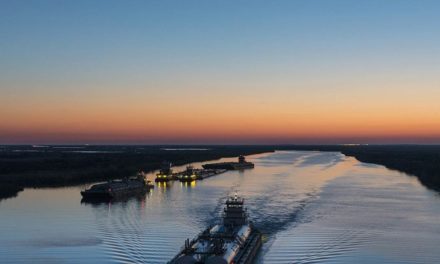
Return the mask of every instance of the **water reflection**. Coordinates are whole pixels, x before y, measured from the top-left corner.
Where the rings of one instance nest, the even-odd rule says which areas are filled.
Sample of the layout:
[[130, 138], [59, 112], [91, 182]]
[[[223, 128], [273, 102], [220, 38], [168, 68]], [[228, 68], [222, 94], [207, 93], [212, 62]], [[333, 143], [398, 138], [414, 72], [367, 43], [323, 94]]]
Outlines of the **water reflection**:
[[186, 238], [192, 237], [207, 226], [220, 220], [222, 206], [225, 198], [237, 191], [245, 198], [250, 216], [258, 228], [264, 232], [265, 243], [259, 259], [261, 263], [386, 263], [412, 262], [437, 263], [440, 259], [440, 254], [436, 248], [440, 241], [440, 205], [438, 195], [426, 190], [416, 179], [388, 170], [381, 166], [365, 166], [355, 160], [336, 153], [306, 152], [288, 152], [284, 151], [247, 157], [256, 165], [255, 169], [242, 171], [232, 171], [203, 180], [186, 183], [179, 182], [157, 183], [155, 188], [145, 195], [104, 203], [80, 203], [80, 187], [49, 189], [27, 189], [16, 198], [0, 202], [0, 257], [4, 263], [30, 262], [115, 263], [165, 263], [178, 251]]
[[121, 203], [125, 203], [131, 200], [134, 200], [140, 203], [145, 203], [145, 200], [148, 195], [151, 195], [152, 190], [148, 190], [150, 191], [144, 193], [133, 196], [129, 196], [117, 198], [102, 199], [95, 199], [87, 198], [89, 199], [82, 198], [80, 202], [82, 203], [80, 204], [86, 204], [95, 205], [104, 204]]
[[180, 182], [180, 186], [183, 188], [192, 188], [196, 187], [197, 183], [197, 180], [193, 180], [195, 181], [187, 182]]

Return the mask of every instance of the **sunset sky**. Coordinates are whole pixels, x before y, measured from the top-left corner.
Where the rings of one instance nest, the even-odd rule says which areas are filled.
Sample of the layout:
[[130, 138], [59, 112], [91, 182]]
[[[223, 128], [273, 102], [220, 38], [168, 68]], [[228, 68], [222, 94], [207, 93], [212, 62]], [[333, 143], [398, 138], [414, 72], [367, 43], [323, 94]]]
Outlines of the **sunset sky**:
[[350, 143], [440, 143], [440, 1], [305, 1], [34, 1], [5, 1], [0, 1], [0, 144], [125, 144], [209, 144]]

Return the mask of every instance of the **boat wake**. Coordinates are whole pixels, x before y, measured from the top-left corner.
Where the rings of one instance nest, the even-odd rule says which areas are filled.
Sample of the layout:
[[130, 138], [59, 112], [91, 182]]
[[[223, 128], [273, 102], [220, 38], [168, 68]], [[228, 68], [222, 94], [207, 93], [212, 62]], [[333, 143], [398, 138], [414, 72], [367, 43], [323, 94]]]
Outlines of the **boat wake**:
[[102, 238], [105, 251], [110, 255], [115, 262], [122, 263], [146, 263], [144, 245], [142, 241], [145, 239], [145, 230], [139, 216], [139, 210], [136, 203], [130, 201], [121, 206], [113, 206], [109, 203], [108, 208], [101, 208], [103, 211], [100, 217], [97, 217], [99, 234]]

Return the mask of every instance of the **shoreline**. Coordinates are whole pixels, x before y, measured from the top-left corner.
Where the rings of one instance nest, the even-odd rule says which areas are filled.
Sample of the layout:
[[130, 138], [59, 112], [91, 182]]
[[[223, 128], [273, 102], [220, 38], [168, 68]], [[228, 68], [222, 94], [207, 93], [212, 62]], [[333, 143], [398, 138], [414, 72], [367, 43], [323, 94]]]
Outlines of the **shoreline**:
[[[127, 175], [133, 175], [141, 170], [150, 173], [160, 168], [162, 161], [166, 160], [172, 162], [174, 167], [196, 162], [204, 162], [227, 158], [273, 152], [278, 150], [335, 151], [356, 159], [361, 162], [370, 163], [384, 166], [389, 169], [398, 171], [417, 178], [428, 189], [440, 192], [440, 145], [356, 145], [352, 146], [344, 145], [299, 145], [255, 146], [247, 145], [245, 146], [108, 146], [86, 146], [87, 152], [80, 153], [59, 151], [59, 146], [54, 147], [52, 151], [30, 152], [33, 146], [7, 146], [11, 151], [5, 151], [4, 145], [0, 155], [0, 200], [14, 197], [25, 188], [61, 187], [78, 185], [121, 178]], [[20, 148], [18, 152], [13, 151], [13, 147]]]
[[[191, 163], [212, 161], [224, 158], [238, 157], [240, 155], [252, 155], [273, 152], [275, 149], [264, 146], [215, 146], [202, 151], [198, 149], [185, 147], [165, 150], [161, 147], [144, 147], [110, 146], [112, 148], [123, 148], [127, 152], [112, 153], [102, 149], [109, 148], [109, 146], [92, 146], [88, 153], [68, 153], [57, 151], [47, 152], [30, 152], [22, 148], [20, 152], [0, 152], [0, 161], [4, 163], [0, 167], [0, 185], [8, 186], [8, 188], [0, 188], [0, 200], [14, 197], [25, 188], [65, 187], [110, 180], [133, 175], [140, 171], [150, 173], [160, 169], [161, 163], [165, 160], [171, 162], [175, 166], [183, 166]], [[8, 165], [4, 161], [9, 159], [10, 164], [14, 163], [15, 173], [4, 173]], [[136, 152], [133, 148], [146, 149], [148, 150]], [[41, 168], [33, 170], [26, 166]], [[61, 163], [58, 167], [53, 164]]]

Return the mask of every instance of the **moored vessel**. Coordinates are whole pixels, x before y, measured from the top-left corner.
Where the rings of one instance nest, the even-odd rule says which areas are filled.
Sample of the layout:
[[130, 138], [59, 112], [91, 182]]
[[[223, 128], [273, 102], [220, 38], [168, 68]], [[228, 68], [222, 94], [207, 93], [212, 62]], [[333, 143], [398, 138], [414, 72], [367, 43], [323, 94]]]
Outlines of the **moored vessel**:
[[227, 199], [223, 214], [223, 223], [206, 229], [191, 241], [187, 239], [182, 249], [168, 264], [250, 264], [254, 261], [262, 244], [262, 235], [253, 225], [248, 219], [248, 215], [244, 206], [244, 199], [236, 195]]
[[143, 173], [139, 173], [136, 178], [127, 178], [120, 180], [114, 180], [104, 183], [96, 184], [92, 186], [88, 190], [80, 191], [84, 201], [91, 200], [109, 200], [141, 194], [143, 194], [147, 192], [155, 186], [147, 179]]
[[179, 181], [184, 182], [189, 182], [194, 181], [197, 179], [198, 179], [199, 170], [195, 170], [192, 165], [188, 166], [187, 166], [185, 171], [181, 174], [178, 177]]
[[161, 168], [159, 172], [156, 176], [155, 182], [168, 182], [172, 180], [175, 180], [176, 178], [171, 168], [172, 167], [172, 163], [165, 161], [163, 162], [162, 163]]
[[227, 171], [226, 169], [196, 169], [191, 166], [187, 166], [187, 169], [181, 173], [178, 173], [178, 177], [179, 181], [184, 182], [191, 182], [197, 180], [202, 180], [219, 174], [223, 173]]
[[254, 163], [246, 161], [245, 157], [243, 155], [239, 155], [238, 162], [225, 162], [215, 163], [205, 164], [201, 166], [205, 169], [217, 169], [236, 170], [240, 170], [254, 168]]

